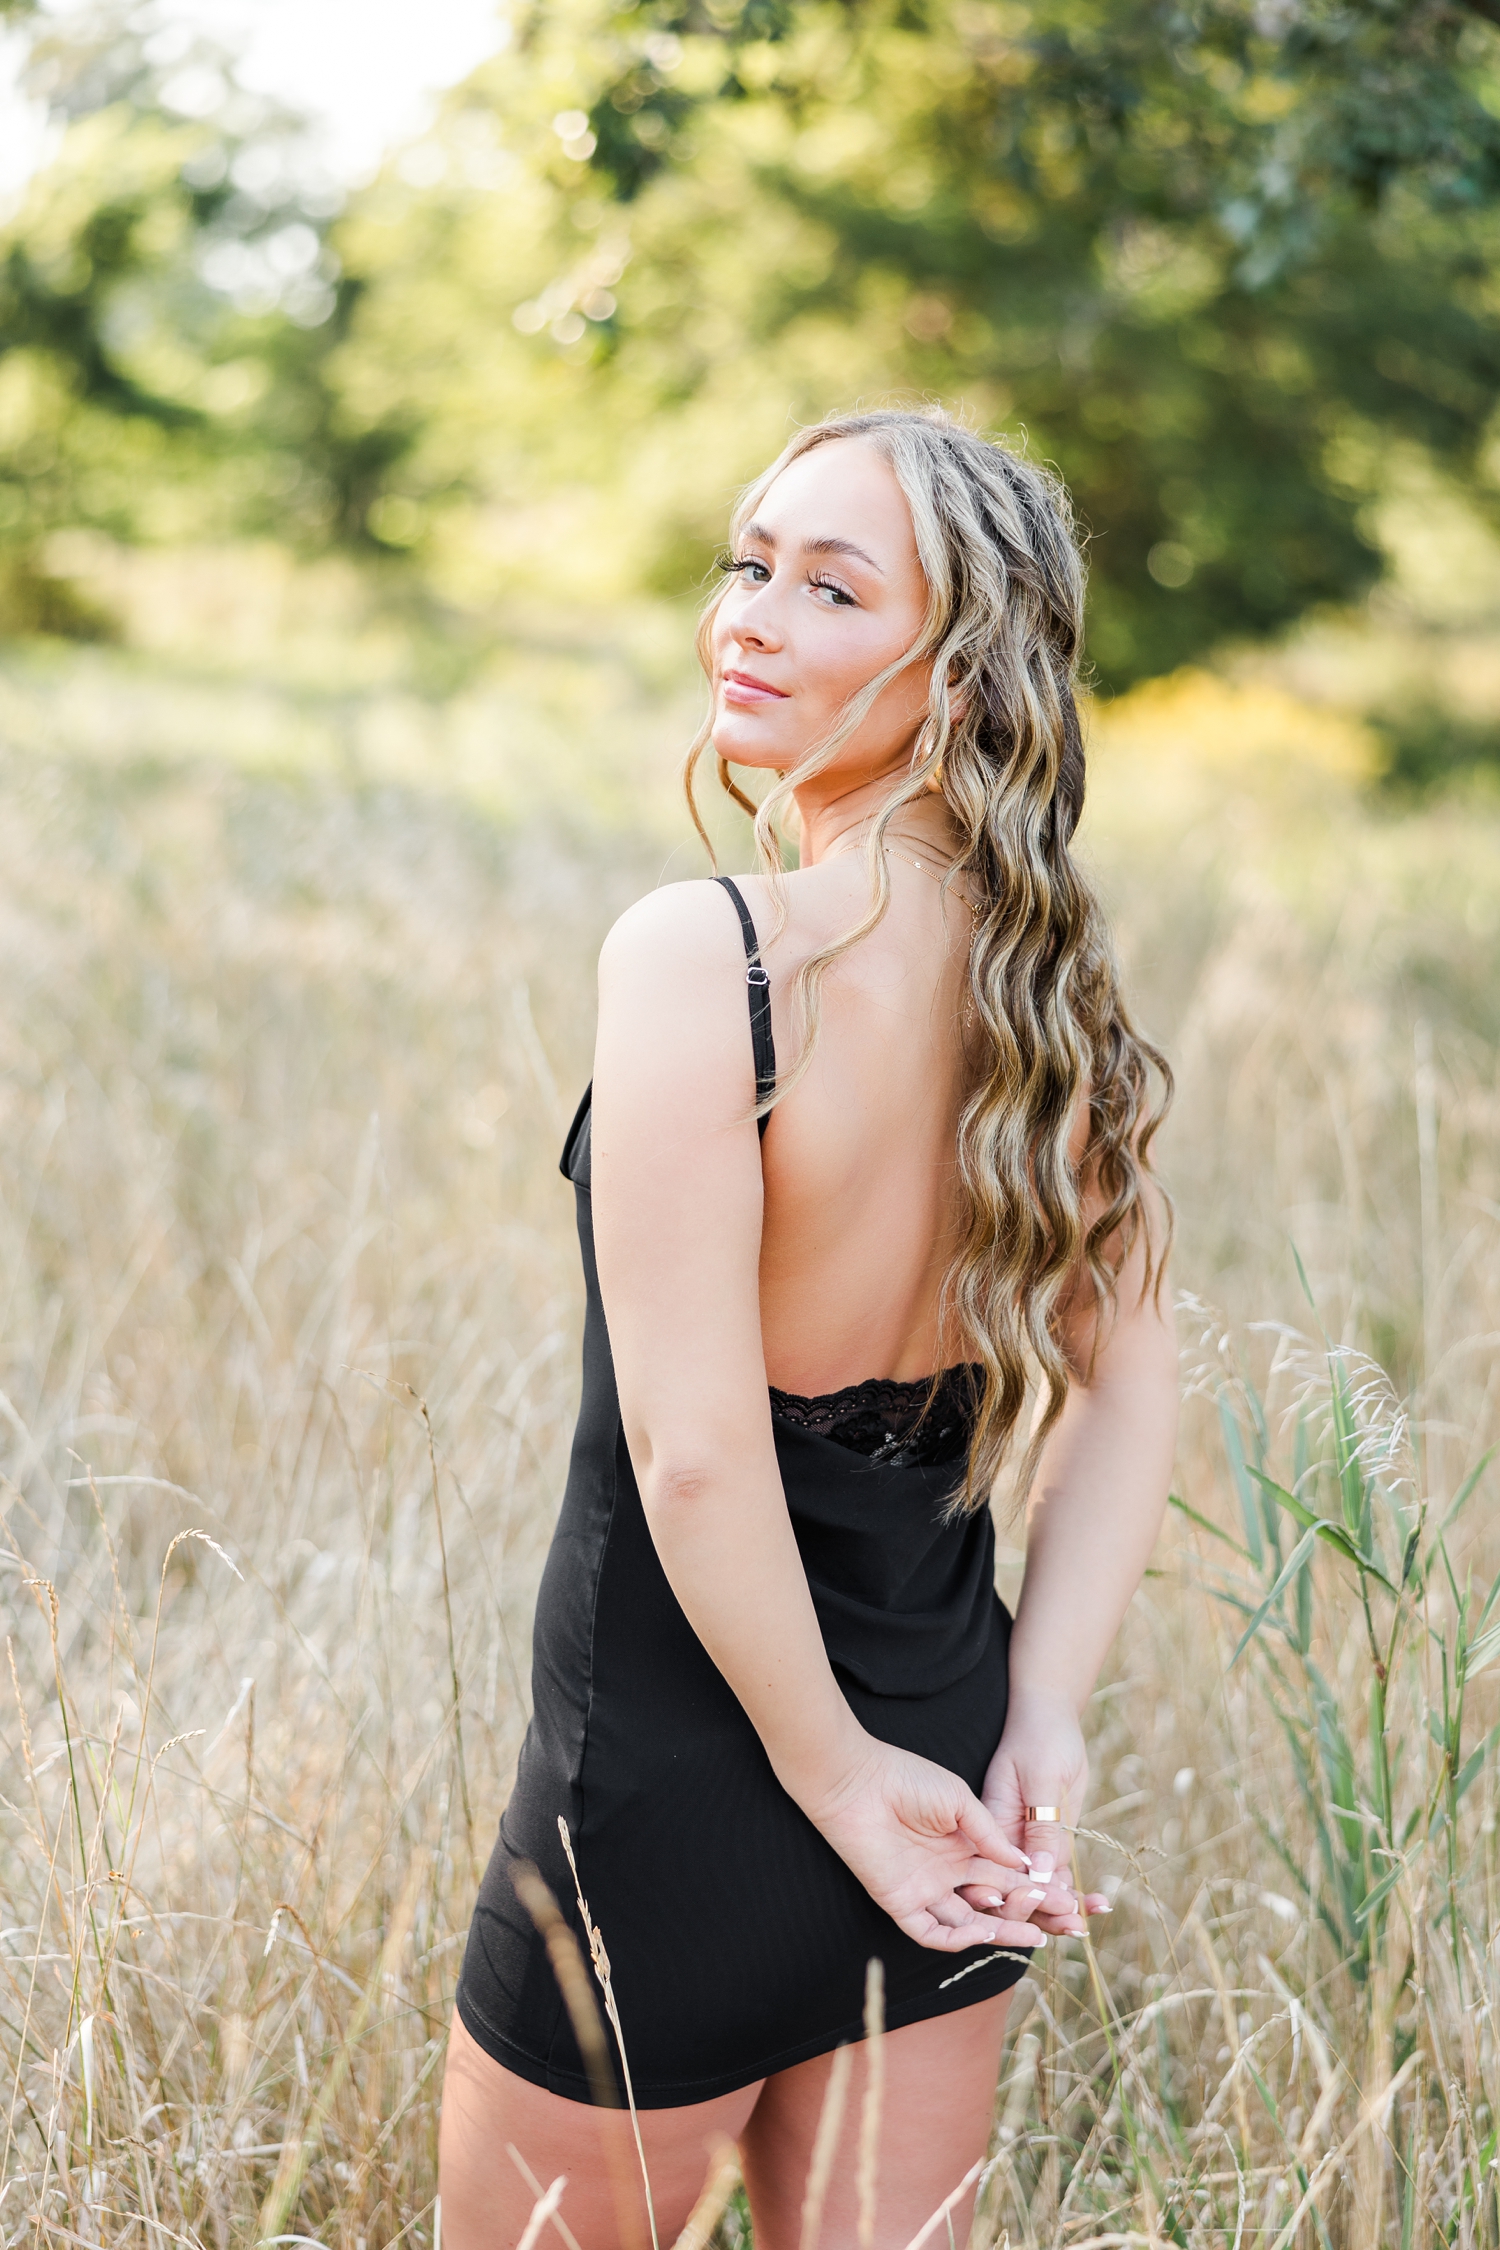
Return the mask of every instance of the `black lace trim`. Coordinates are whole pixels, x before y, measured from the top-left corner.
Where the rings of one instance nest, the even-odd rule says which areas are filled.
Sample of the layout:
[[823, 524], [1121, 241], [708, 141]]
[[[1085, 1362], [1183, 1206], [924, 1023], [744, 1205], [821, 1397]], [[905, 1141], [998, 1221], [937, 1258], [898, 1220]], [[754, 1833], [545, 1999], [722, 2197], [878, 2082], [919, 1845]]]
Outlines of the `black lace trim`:
[[909, 1381], [869, 1379], [831, 1394], [811, 1398], [770, 1388], [771, 1410], [782, 1420], [826, 1438], [868, 1458], [874, 1464], [897, 1466], [940, 1466], [962, 1459], [968, 1449], [983, 1373], [978, 1366], [962, 1365], [945, 1369], [934, 1386], [930, 1378]]

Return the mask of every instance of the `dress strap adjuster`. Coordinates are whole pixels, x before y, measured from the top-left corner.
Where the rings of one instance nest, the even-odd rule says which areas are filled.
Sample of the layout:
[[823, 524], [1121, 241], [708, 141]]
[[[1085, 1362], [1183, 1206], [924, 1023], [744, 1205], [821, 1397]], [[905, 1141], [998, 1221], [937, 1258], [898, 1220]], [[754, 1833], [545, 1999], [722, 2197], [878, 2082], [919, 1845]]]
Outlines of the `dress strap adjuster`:
[[[759, 939], [752, 916], [738, 886], [727, 875], [714, 878], [727, 891], [735, 905], [739, 917], [747, 959], [746, 981], [748, 990], [751, 1035], [756, 1082], [757, 1109], [776, 1092], [776, 1064], [772, 1028], [769, 975], [760, 958]], [[763, 1138], [769, 1119], [767, 1113], [758, 1116], [758, 1129]]]

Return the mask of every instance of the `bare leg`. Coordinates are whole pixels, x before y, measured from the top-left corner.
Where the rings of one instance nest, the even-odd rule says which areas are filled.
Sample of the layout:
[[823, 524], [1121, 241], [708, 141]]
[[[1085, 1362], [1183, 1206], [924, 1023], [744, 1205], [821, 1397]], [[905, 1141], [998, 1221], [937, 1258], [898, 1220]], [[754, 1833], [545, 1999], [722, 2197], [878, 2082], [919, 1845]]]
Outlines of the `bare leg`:
[[[988, 2148], [1009, 1994], [887, 2034], [884, 2041], [885, 2079], [880, 2132], [875, 2250], [901, 2250]], [[803, 2196], [833, 2057], [826, 2055], [769, 2077], [739, 2138], [758, 2250], [796, 2250], [801, 2237]], [[844, 2116], [819, 2233], [819, 2250], [854, 2250], [857, 2224], [860, 2127], [866, 2081], [866, 2048], [855, 2049]], [[965, 2242], [973, 2213], [972, 2191], [952, 2212], [952, 2238]], [[948, 2250], [945, 2227], [935, 2237], [931, 2250]]]
[[[502, 2067], [477, 2045], [455, 2013], [450, 2035], [440, 2123], [440, 2182], [444, 2250], [515, 2250], [536, 2199], [507, 2150], [514, 2145], [544, 2190], [561, 2173], [569, 2181], [558, 2212], [583, 2250], [650, 2250], [638, 2159], [627, 2111], [600, 2111], [546, 2092]], [[641, 2111], [640, 2121], [662, 2243], [675, 2241], [703, 2185], [711, 2154], [722, 2138], [737, 2139], [758, 2099], [758, 2083], [732, 2095], [687, 2107]], [[549, 2227], [538, 2250], [563, 2250], [562, 2238]]]

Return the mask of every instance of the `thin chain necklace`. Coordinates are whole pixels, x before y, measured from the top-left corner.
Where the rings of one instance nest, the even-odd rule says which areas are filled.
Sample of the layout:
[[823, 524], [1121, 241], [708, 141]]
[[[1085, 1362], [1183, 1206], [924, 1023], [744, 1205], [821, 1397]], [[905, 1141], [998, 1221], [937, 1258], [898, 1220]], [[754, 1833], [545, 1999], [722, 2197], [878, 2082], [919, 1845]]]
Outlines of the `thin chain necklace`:
[[[895, 851], [890, 845], [884, 845], [883, 849], [889, 859], [905, 858], [906, 862], [948, 891], [946, 876], [952, 869], [952, 861], [944, 874], [939, 874], [920, 860]], [[976, 1016], [976, 1010], [972, 982], [966, 982], [961, 1018], [965, 1037], [971, 1032]], [[960, 900], [967, 908], [971, 918], [973, 937], [972, 942], [977, 942], [982, 922], [982, 908], [959, 893]]]
[[[946, 890], [948, 889], [947, 877], [955, 863], [950, 861], [947, 869], [941, 874], [918, 859], [896, 851], [888, 844], [882, 847], [890, 859], [902, 859]], [[960, 892], [958, 896], [969, 912], [976, 928], [981, 918], [981, 908], [974, 902], [968, 899]]]

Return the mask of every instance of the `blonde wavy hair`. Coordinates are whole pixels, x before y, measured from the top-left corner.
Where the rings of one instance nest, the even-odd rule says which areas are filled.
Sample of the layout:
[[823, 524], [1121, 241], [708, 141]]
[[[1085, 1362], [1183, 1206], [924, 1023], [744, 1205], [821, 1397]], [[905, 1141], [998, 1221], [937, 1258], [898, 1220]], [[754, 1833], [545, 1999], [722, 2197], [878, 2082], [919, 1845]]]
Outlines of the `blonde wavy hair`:
[[[937, 410], [886, 410], [834, 417], [800, 432], [741, 497], [730, 525], [735, 542], [772, 481], [801, 454], [842, 438], [863, 438], [887, 460], [908, 503], [929, 602], [915, 645], [850, 700], [837, 727], [754, 804], [718, 760], [721, 786], [754, 820], [758, 859], [785, 914], [779, 827], [799, 784], [821, 769], [860, 726], [885, 686], [910, 665], [932, 660], [930, 703], [909, 766], [873, 819], [867, 844], [872, 903], [863, 920], [799, 969], [800, 1054], [763, 1108], [780, 1101], [807, 1069], [818, 1033], [820, 985], [830, 966], [878, 925], [890, 902], [885, 833], [903, 807], [940, 788], [959, 842], [950, 880], [977, 906], [969, 963], [971, 1076], [957, 1131], [960, 1240], [942, 1289], [944, 1322], [983, 1373], [965, 1481], [956, 1505], [984, 1506], [1013, 1450], [1034, 1381], [1041, 1399], [1016, 1482], [1023, 1495], [1068, 1392], [1069, 1368], [1059, 1335], [1071, 1292], [1086, 1275], [1102, 1318], [1133, 1248], [1144, 1237], [1147, 1289], [1159, 1285], [1167, 1239], [1155, 1243], [1141, 1188], [1150, 1145], [1172, 1094], [1166, 1059], [1131, 1026], [1102, 909], [1070, 849], [1084, 801], [1085, 756], [1075, 692], [1082, 643], [1085, 573], [1067, 493], [1056, 476]], [[713, 733], [707, 720], [690, 748], [683, 780], [694, 825], [714, 856], [694, 795], [694, 774]], [[697, 653], [712, 678], [711, 630], [728, 578], [701, 615]], [[1089, 1133], [1081, 1164], [1070, 1153], [1080, 1100], [1087, 1098]], [[1092, 1188], [1103, 1208], [1086, 1224], [1085, 1188]]]

